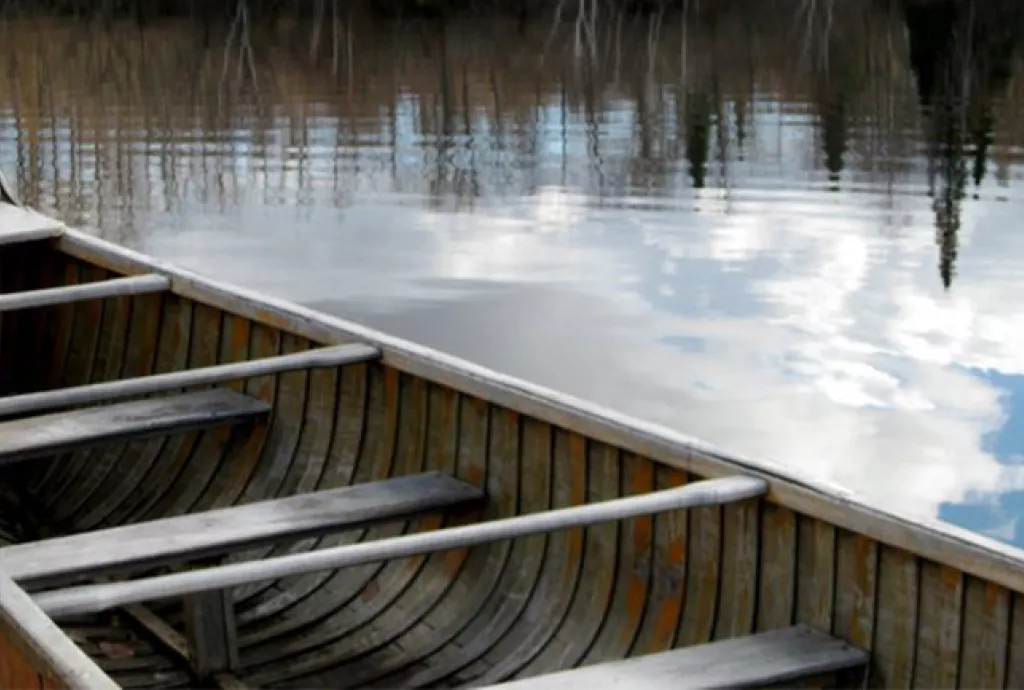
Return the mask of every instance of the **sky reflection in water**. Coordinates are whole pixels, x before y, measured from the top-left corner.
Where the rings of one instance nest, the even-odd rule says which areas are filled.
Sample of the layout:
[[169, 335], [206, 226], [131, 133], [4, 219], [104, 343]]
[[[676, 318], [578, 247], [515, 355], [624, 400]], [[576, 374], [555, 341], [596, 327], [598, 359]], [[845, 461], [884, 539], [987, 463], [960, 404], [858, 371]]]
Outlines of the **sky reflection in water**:
[[[870, 1], [836, 4], [837, 17], [801, 16], [801, 2], [734, 2], [686, 19], [667, 15], [622, 21], [615, 50], [616, 17], [598, 31], [601, 56], [578, 59], [570, 22], [542, 56], [551, 18], [536, 17], [517, 33], [495, 18], [385, 20], [353, 15], [354, 43], [309, 47], [309, 25], [298, 19], [254, 26], [251, 65], [222, 64], [228, 27], [202, 28], [196, 19], [72, 29], [54, 19], [11, 19], [5, 26], [11, 75], [0, 96], [2, 165], [16, 174], [27, 201], [105, 236], [213, 275], [341, 315], [675, 428], [730, 450], [804, 468], [908, 512], [943, 518], [1023, 546], [1024, 476], [1019, 461], [1024, 445], [1024, 314], [1015, 298], [1024, 293], [1021, 171], [1024, 54], [1009, 36], [1024, 34], [1014, 3], [989, 2], [969, 19], [941, 2], [883, 10]], [[48, 73], [47, 89], [29, 88]]]

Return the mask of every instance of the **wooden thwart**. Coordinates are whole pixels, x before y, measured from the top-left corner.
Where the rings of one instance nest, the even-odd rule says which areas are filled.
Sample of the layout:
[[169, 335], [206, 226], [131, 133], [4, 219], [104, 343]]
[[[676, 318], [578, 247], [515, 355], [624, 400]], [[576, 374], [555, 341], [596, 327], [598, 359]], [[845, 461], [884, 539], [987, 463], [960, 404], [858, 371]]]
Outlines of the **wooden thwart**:
[[763, 495], [768, 484], [759, 478], [731, 477], [692, 483], [684, 486], [623, 498], [463, 526], [283, 556], [121, 582], [86, 585], [42, 592], [36, 596], [36, 602], [53, 617], [100, 611], [131, 603], [180, 596], [329, 569], [341, 568], [478, 545], [501, 540], [626, 519], [677, 509], [734, 502]]
[[291, 538], [298, 538], [351, 528], [482, 498], [482, 490], [437, 471], [255, 503], [10, 546], [0, 550], [0, 569], [16, 580], [48, 583], [81, 575], [94, 575], [128, 568], [145, 567], [198, 558]]
[[111, 401], [117, 399], [259, 376], [277, 374], [296, 370], [339, 366], [379, 358], [379, 349], [361, 344], [347, 344], [315, 349], [267, 358], [237, 362], [121, 380], [103, 382], [68, 388], [24, 394], [0, 398], [0, 417], [71, 406]]
[[832, 674], [850, 672], [863, 668], [867, 662], [867, 653], [805, 625], [798, 626], [737, 638], [563, 671], [487, 686], [485, 690], [568, 690], [572, 688], [585, 688], [589, 690], [660, 690], [670, 688], [720, 688], [759, 687], [793, 682]]
[[0, 312], [55, 305], [86, 300], [143, 294], [166, 291], [170, 288], [171, 280], [165, 276], [154, 274], [126, 277], [37, 290], [0, 294]]
[[270, 406], [265, 402], [224, 388], [206, 391], [69, 411], [14, 420], [0, 423], [0, 465], [85, 448], [109, 442], [185, 431], [242, 421], [269, 412]]

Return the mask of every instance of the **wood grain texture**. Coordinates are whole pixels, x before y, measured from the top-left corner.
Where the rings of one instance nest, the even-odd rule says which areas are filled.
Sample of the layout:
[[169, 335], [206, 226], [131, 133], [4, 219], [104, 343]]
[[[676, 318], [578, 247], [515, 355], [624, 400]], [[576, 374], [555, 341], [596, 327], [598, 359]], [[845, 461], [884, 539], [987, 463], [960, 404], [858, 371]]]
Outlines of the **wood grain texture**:
[[269, 406], [260, 401], [225, 390], [188, 394], [31, 417], [0, 423], [0, 464], [4, 464], [124, 439], [174, 433], [221, 424], [239, 422], [268, 411]]
[[[240, 549], [255, 544], [343, 529], [477, 499], [483, 495], [479, 490], [445, 474], [429, 472], [309, 494], [296, 495], [225, 508], [22, 544], [0, 549], [0, 570], [19, 580], [53, 580], [58, 576], [105, 573], [115, 569], [150, 567], [163, 563], [182, 562]], [[72, 562], [67, 555], [78, 554]]]
[[809, 677], [857, 668], [865, 663], [868, 655], [808, 626], [802, 625], [719, 642], [598, 665], [495, 686], [489, 686], [489, 690], [566, 690], [585, 687], [595, 690], [630, 688], [696, 687], [706, 688], [760, 687], [791, 683]]
[[55, 688], [101, 690], [115, 690], [118, 686], [66, 635], [33, 603], [29, 595], [4, 574], [0, 573], [0, 687], [14, 690], [20, 688]]
[[[958, 551], [926, 541], [922, 533], [815, 493], [814, 489], [772, 478], [772, 496], [740, 504], [687, 510], [375, 565], [285, 578], [233, 590], [243, 682], [270, 687], [449, 687], [485, 684], [632, 657], [806, 623], [861, 647], [871, 655], [867, 684], [872, 687], [969, 687], [1024, 684], [1024, 606], [1013, 569], [999, 558], [977, 564]], [[235, 560], [314, 549], [641, 493], [741, 471], [742, 466], [656, 435], [618, 426], [586, 410], [561, 406], [557, 396], [522, 396], [517, 384], [384, 342], [386, 360], [263, 375], [215, 386], [243, 392], [274, 406], [267, 420], [244, 430], [216, 429], [80, 452], [18, 472], [28, 494], [63, 517], [54, 529], [70, 532], [124, 525], [441, 469], [487, 492], [485, 505], [242, 550], [226, 558]], [[46, 366], [20, 373], [14, 387], [22, 392], [302, 352], [346, 340], [331, 321], [302, 321], [270, 308], [222, 311], [228, 300], [196, 303], [202, 284], [171, 272], [173, 294], [114, 297], [92, 312], [86, 304], [51, 306], [26, 319]], [[92, 643], [82, 646], [125, 687], [188, 685], [161, 651], [132, 641], [132, 662], [113, 659]], [[110, 277], [76, 258], [57, 257], [48, 278], [58, 284]], [[118, 627], [99, 616], [88, 621], [91, 639], [120, 640]], [[185, 629], [180, 603], [161, 603], [158, 614], [180, 632]], [[7, 276], [0, 251], [0, 282], [42, 288], [39, 278]], [[7, 313], [0, 331], [0, 369], [8, 319], [31, 314]]]
[[170, 287], [170, 280], [163, 276], [149, 274], [147, 275], [133, 276], [37, 290], [0, 294], [0, 312], [49, 306], [66, 303], [164, 291]]

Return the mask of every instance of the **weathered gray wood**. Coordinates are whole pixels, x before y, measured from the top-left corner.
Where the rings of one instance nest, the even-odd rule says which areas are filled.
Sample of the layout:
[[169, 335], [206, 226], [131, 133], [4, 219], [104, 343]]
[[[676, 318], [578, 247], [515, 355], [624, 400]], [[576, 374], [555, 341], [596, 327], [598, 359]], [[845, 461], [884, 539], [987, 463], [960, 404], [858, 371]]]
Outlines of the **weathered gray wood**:
[[0, 634], [23, 646], [43, 666], [45, 671], [54, 675], [70, 688], [81, 688], [89, 690], [119, 690], [119, 686], [110, 678], [49, 618], [45, 615], [26, 593], [5, 574], [0, 571]]
[[160, 292], [168, 290], [171, 284], [170, 278], [156, 274], [146, 274], [135, 276], [95, 281], [57, 287], [19, 292], [0, 294], [0, 312], [10, 311], [96, 299]]
[[374, 359], [380, 355], [375, 347], [359, 344], [349, 344], [305, 351], [265, 358], [99, 383], [0, 398], [0, 416], [26, 413], [69, 406], [101, 402], [193, 386], [204, 385], [310, 368], [333, 367]]
[[10, 546], [0, 549], [0, 568], [15, 580], [51, 582], [78, 575], [103, 573], [119, 569], [145, 567], [208, 556], [281, 540], [319, 535], [482, 498], [482, 490], [436, 471], [255, 503]]
[[1017, 591], [1024, 591], [1024, 555], [1019, 548], [942, 521], [898, 514], [807, 472], [725, 452], [702, 440], [509, 376], [385, 333], [282, 300], [213, 280], [77, 230], [67, 228], [56, 242], [60, 249], [71, 255], [124, 274], [156, 270], [173, 278], [175, 293], [324, 343], [360, 341], [380, 347], [384, 364], [501, 406], [653, 460], [704, 477], [722, 477], [742, 473], [762, 477], [772, 484], [768, 499], [790, 509], [954, 567]]
[[577, 687], [592, 690], [618, 689], [657, 690], [673, 688], [732, 688], [787, 683], [810, 677], [854, 669], [866, 664], [867, 656], [864, 652], [808, 626], [797, 626], [706, 644], [522, 679], [486, 687], [496, 690], [566, 690]]
[[131, 604], [119, 610], [126, 615], [138, 626], [142, 629], [163, 648], [171, 652], [176, 656], [191, 666], [193, 662], [193, 655], [187, 638], [145, 606], [140, 604]]
[[186, 630], [195, 670], [203, 679], [217, 673], [234, 672], [240, 667], [234, 608], [230, 590], [214, 590], [187, 595], [184, 599]]
[[64, 228], [60, 222], [50, 218], [30, 209], [22, 208], [5, 203], [0, 203], [0, 246], [53, 238], [58, 236], [63, 232]]
[[75, 410], [19, 419], [0, 423], [0, 465], [90, 447], [107, 442], [180, 432], [241, 421], [269, 411], [269, 406], [263, 401], [223, 389], [205, 391]]
[[59, 236], [62, 231], [59, 227], [52, 227], [42, 226], [36, 227], [28, 226], [23, 229], [5, 230], [4, 218], [5, 214], [0, 213], [0, 246], [5, 246], [35, 241], [49, 239]]
[[[143, 605], [133, 604], [119, 609], [122, 613], [126, 614], [134, 623], [144, 630], [159, 647], [185, 663], [191, 668], [195, 669], [195, 660], [188, 639], [165, 621]], [[229, 672], [212, 673], [212, 680], [223, 690], [252, 690], [236, 676]]]
[[128, 581], [87, 585], [43, 592], [35, 598], [42, 608], [53, 616], [100, 611], [130, 603], [184, 595], [196, 592], [243, 585], [248, 583], [329, 569], [342, 568], [482, 544], [535, 534], [592, 525], [671, 510], [737, 501], [762, 495], [766, 484], [758, 478], [733, 477], [689, 484], [685, 486], [646, 494], [441, 530], [418, 533], [366, 543], [341, 546], [309, 552]]

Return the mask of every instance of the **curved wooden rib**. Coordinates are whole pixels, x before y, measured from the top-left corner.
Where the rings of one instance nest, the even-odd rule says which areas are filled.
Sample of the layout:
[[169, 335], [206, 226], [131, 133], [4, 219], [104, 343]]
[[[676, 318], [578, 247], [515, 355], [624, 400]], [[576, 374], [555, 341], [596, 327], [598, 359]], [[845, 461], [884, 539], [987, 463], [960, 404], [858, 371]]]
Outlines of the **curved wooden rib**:
[[[1024, 681], [1024, 600], [1021, 595], [761, 499], [720, 507], [705, 507], [332, 572], [314, 573], [235, 589], [244, 681], [265, 687], [440, 687], [487, 683], [807, 622], [873, 652], [869, 684], [876, 687], [1004, 686]], [[234, 554], [230, 559], [256, 558], [637, 494], [702, 479], [375, 363], [361, 363], [330, 369], [265, 376], [229, 385], [276, 404], [268, 424], [243, 433], [220, 429], [92, 451], [12, 470], [59, 531], [79, 531], [440, 468], [486, 489], [490, 499], [480, 513], [424, 517]], [[4, 392], [20, 392], [274, 355], [317, 346], [304, 339], [169, 294], [132, 296], [2, 315], [0, 358], [7, 368], [20, 353], [40, 352], [44, 363], [3, 382]], [[92, 640], [82, 644], [125, 687], [189, 685], [188, 676], [173, 669], [173, 658], [97, 616], [89, 631], [113, 636], [134, 652], [130, 661], [110, 659]], [[49, 279], [56, 283], [99, 279], [108, 275], [72, 259], [50, 257]], [[37, 285], [38, 279], [2, 273], [3, 289]], [[169, 623], [181, 627], [180, 605], [153, 606]], [[31, 336], [29, 345], [13, 342], [8, 319]], [[11, 246], [2, 252], [38, 251]]]

